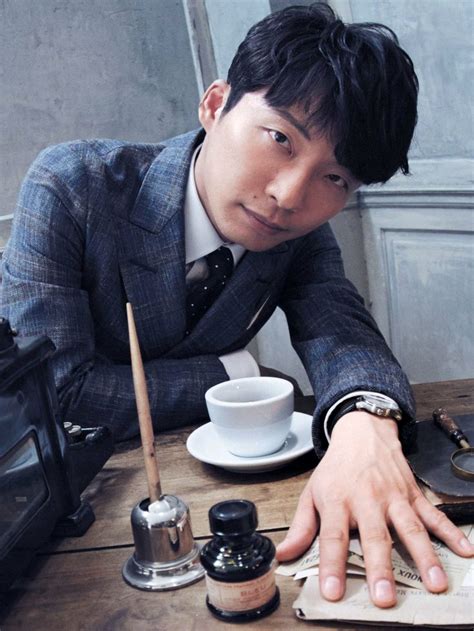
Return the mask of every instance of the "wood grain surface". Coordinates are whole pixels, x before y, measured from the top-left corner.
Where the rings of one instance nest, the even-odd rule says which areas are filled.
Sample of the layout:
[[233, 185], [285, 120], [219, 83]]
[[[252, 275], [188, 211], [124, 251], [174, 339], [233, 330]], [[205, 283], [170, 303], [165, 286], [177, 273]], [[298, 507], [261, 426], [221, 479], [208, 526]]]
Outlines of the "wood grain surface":
[[474, 410], [474, 379], [466, 379], [464, 380], [449, 381], [421, 384], [417, 384], [413, 386], [417, 407], [417, 419], [422, 420], [431, 419], [433, 410], [440, 407], [446, 408], [449, 414], [453, 416], [472, 413]]
[[[211, 631], [223, 629], [235, 629], [241, 626], [222, 622], [213, 617], [205, 605], [206, 588], [204, 579], [183, 589], [164, 592], [146, 592], [131, 588], [123, 580], [121, 574], [123, 564], [133, 552], [133, 547], [43, 556], [16, 591], [4, 618], [0, 617], [0, 627], [2, 631]], [[297, 620], [292, 606], [301, 587], [301, 582], [288, 577], [276, 576], [281, 598], [279, 609], [267, 618], [243, 625], [244, 629], [264, 631], [303, 629], [307, 623]], [[276, 545], [282, 540], [285, 530], [269, 535]], [[330, 629], [319, 624], [317, 629]]]

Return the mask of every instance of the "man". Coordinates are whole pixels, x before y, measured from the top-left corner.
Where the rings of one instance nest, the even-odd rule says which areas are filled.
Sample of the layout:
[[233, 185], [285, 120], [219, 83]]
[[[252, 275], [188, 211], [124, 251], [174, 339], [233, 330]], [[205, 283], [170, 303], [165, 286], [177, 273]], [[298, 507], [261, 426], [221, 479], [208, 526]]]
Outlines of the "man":
[[[155, 429], [159, 430], [205, 418], [204, 391], [215, 383], [259, 370], [243, 349], [279, 304], [287, 313], [293, 344], [303, 360], [315, 392], [314, 440], [321, 461], [303, 492], [289, 534], [277, 551], [281, 561], [303, 553], [319, 529], [321, 548], [320, 578], [322, 595], [333, 601], [343, 597], [349, 528], [359, 528], [373, 603], [386, 608], [396, 601], [390, 558], [390, 526], [396, 530], [418, 565], [426, 588], [437, 593], [447, 588], [446, 577], [428, 539], [428, 529], [461, 555], [472, 555], [472, 547], [459, 530], [421, 496], [404, 457], [399, 437], [408, 445], [414, 409], [409, 384], [351, 284], [344, 277], [340, 253], [327, 221], [339, 212], [360, 183], [385, 182], [399, 169], [408, 174], [407, 154], [416, 120], [417, 81], [411, 62], [391, 31], [378, 25], [343, 25], [326, 5], [290, 8], [267, 18], [252, 28], [232, 62], [227, 81], [215, 81], [204, 94], [198, 113], [203, 129], [154, 146], [102, 140], [70, 143], [45, 150], [33, 164], [24, 182], [4, 263], [4, 313], [23, 334], [48, 333], [58, 347], [53, 364], [63, 420], [101, 419], [121, 439], [138, 432], [129, 359], [125, 301], [132, 303], [144, 358]], [[206, 255], [228, 244], [234, 267], [219, 296], [197, 312], [193, 292], [201, 280], [212, 277]], [[368, 410], [374, 392], [387, 418], [380, 419]]]

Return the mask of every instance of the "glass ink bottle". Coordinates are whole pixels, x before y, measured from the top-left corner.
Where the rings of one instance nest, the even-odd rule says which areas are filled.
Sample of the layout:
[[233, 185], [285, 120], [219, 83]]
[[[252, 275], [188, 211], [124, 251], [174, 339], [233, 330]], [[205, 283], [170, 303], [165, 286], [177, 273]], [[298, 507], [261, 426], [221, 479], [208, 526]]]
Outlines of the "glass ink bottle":
[[274, 611], [280, 603], [279, 591], [275, 583], [274, 570], [275, 548], [271, 540], [255, 531], [258, 524], [256, 507], [252, 502], [244, 500], [232, 500], [221, 502], [211, 507], [209, 514], [210, 527], [214, 537], [201, 550], [201, 562], [206, 572], [207, 595], [206, 602], [209, 609], [217, 618], [230, 622], [245, 622], [266, 616]]

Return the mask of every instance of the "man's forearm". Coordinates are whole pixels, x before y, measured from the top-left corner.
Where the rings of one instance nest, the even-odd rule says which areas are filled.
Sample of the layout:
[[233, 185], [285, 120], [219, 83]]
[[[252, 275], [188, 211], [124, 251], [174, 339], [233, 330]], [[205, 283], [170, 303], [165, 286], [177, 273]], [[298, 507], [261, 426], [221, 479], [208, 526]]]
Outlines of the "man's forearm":
[[[129, 439], [138, 433], [138, 424], [131, 369], [130, 365], [117, 365], [95, 362], [75, 371], [74, 376], [64, 382], [58, 393], [62, 420], [82, 424], [101, 424], [109, 426], [117, 440]], [[144, 363], [152, 417], [155, 431], [160, 431], [189, 424], [206, 418], [206, 412], [204, 394], [208, 388], [228, 378], [223, 366], [216, 356], [207, 355], [184, 359], [158, 359]]]

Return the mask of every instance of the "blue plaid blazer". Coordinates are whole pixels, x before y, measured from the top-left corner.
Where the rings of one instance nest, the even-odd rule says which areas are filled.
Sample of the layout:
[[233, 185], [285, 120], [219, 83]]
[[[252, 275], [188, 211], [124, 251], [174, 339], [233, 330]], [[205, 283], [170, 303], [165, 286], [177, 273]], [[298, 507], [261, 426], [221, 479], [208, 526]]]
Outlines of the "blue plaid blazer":
[[324, 446], [320, 418], [340, 396], [357, 389], [380, 390], [398, 401], [408, 416], [415, 414], [409, 383], [354, 288], [344, 275], [339, 248], [328, 224], [303, 237], [264, 252], [246, 253], [221, 295], [189, 336], [185, 338], [185, 258], [183, 204], [191, 157], [196, 144], [202, 141], [202, 131], [195, 131], [159, 144], [135, 144], [108, 140], [78, 141], [51, 147], [42, 152], [29, 170], [22, 187], [3, 263], [3, 314], [24, 335], [48, 334], [57, 346], [53, 367], [63, 421], [86, 423], [99, 422], [110, 426], [117, 438], [128, 438], [138, 432], [130, 363], [125, 303], [132, 303], [146, 371], [152, 413], [156, 431], [207, 418], [203, 393], [211, 386], [228, 378], [217, 356], [245, 347], [279, 304], [286, 311], [293, 345], [305, 365], [316, 396], [314, 434], [316, 446]]

